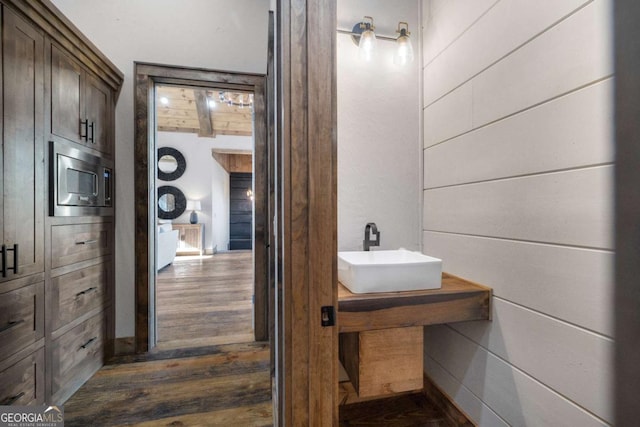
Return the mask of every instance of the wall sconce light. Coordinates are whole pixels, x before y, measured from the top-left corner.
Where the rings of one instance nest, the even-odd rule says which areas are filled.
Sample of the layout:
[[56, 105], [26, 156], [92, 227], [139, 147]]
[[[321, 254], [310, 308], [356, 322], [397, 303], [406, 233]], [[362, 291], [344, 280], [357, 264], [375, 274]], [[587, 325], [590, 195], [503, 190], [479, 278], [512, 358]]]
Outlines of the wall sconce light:
[[358, 54], [360, 58], [366, 61], [370, 61], [374, 55], [377, 41], [375, 31], [374, 33], [375, 27], [373, 23], [373, 18], [369, 16], [365, 16], [362, 22], [355, 24], [351, 33], [352, 39], [358, 46]]
[[410, 34], [409, 30], [408, 23], [404, 22], [399, 22], [397, 32], [399, 35], [396, 41], [397, 47], [396, 52], [394, 56], [394, 62], [396, 65], [403, 66], [409, 63], [413, 62], [414, 58], [413, 49], [411, 41], [409, 36]]
[[190, 215], [190, 223], [195, 225], [198, 221], [197, 211], [203, 210], [201, 208], [201, 202], [198, 200], [188, 200], [187, 203], [186, 210], [190, 210], [192, 211]]
[[395, 42], [397, 47], [394, 56], [394, 62], [396, 65], [403, 66], [413, 61], [414, 57], [413, 49], [411, 41], [408, 23], [402, 21], [398, 23], [397, 37], [391, 37], [377, 34], [374, 32], [375, 28], [372, 17], [368, 16], [364, 16], [363, 21], [355, 24], [351, 31], [337, 29], [337, 33], [350, 34], [353, 42], [358, 46], [358, 54], [360, 58], [366, 61], [370, 61], [375, 55], [376, 45], [378, 39]]

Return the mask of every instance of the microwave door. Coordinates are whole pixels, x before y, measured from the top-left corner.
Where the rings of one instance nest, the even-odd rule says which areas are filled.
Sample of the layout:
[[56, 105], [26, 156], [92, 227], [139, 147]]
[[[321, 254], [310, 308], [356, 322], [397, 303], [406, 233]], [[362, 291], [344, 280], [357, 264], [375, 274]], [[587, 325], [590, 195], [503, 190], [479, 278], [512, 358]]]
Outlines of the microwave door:
[[58, 205], [65, 206], [95, 206], [97, 203], [98, 185], [98, 177], [91, 165], [80, 160], [72, 158], [59, 154], [58, 163]]
[[103, 157], [97, 156], [72, 144], [50, 141], [50, 187], [49, 191], [50, 203], [50, 216], [113, 216], [113, 198], [114, 194], [113, 175], [113, 162]]

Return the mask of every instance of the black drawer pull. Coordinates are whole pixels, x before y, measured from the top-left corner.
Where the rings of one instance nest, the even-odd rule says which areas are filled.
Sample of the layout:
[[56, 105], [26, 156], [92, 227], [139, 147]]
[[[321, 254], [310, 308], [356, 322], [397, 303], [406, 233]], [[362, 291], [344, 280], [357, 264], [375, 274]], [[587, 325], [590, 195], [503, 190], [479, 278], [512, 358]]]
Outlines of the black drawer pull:
[[90, 122], [92, 123], [87, 126], [91, 129], [90, 134], [90, 135], [88, 138], [88, 142], [95, 143], [94, 138], [94, 130], [95, 124], [94, 122]]
[[0, 402], [0, 406], [7, 406], [11, 405], [19, 399], [25, 395], [25, 392], [22, 392], [18, 394], [7, 398], [4, 400]]
[[93, 291], [97, 290], [97, 287], [91, 287], [89, 288], [84, 290], [77, 293], [76, 296], [77, 297], [87, 294]]
[[[7, 270], [13, 270], [13, 274], [18, 274], [18, 244], [14, 244], [12, 248], [8, 248], [3, 244], [0, 249], [1, 255], [1, 271], [2, 277], [7, 277]], [[13, 267], [7, 267], [7, 253], [12, 250], [14, 256], [13, 263]]]
[[1, 255], [1, 271], [2, 277], [6, 277], [7, 272], [6, 263], [6, 245], [2, 244], [0, 249]]
[[[89, 124], [88, 119], [86, 120], [82, 120], [81, 118], [80, 123], [80, 140], [85, 139], [83, 140], [88, 141], [88, 132]], [[84, 127], [84, 131], [83, 133], [83, 129]]]
[[20, 324], [25, 322], [24, 319], [21, 319], [17, 321], [11, 321], [7, 323], [7, 324], [0, 328], [0, 333], [7, 331], [19, 325]]
[[80, 349], [85, 349], [95, 341], [97, 340], [97, 337], [92, 337], [94, 338], [89, 339], [86, 343], [80, 346]]
[[98, 242], [98, 240], [96, 239], [90, 239], [92, 240], [88, 240], [75, 242], [76, 245], [83, 245], [94, 244]]

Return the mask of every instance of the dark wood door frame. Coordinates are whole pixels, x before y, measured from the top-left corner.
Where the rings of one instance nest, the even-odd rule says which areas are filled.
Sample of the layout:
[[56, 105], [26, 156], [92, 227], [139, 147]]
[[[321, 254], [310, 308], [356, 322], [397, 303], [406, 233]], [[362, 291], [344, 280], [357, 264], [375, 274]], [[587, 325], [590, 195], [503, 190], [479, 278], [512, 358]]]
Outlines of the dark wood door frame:
[[135, 347], [137, 353], [149, 351], [150, 329], [154, 327], [150, 322], [155, 314], [150, 312], [150, 300], [155, 280], [155, 207], [150, 202], [150, 195], [155, 194], [155, 176], [156, 154], [154, 136], [149, 129], [155, 129], [154, 116], [155, 107], [154, 88], [156, 84], [174, 84], [234, 90], [252, 91], [254, 95], [254, 195], [255, 217], [254, 236], [255, 336], [257, 341], [269, 340], [268, 277], [268, 250], [270, 221], [267, 220], [268, 192], [267, 165], [266, 76], [256, 74], [246, 74], [143, 63], [135, 63], [135, 180], [135, 246], [136, 262], [135, 269], [136, 305]]
[[640, 287], [637, 280], [640, 275], [640, 221], [640, 152], [638, 141], [640, 133], [640, 42], [640, 28], [637, 23], [640, 18], [640, 3], [636, 0], [618, 0], [614, 3], [615, 61], [615, 146], [616, 150], [615, 167], [615, 238], [616, 242], [615, 279], [615, 337], [616, 343], [615, 368], [615, 425], [623, 427], [637, 425], [640, 418], [640, 406], [637, 402], [637, 393], [640, 386], [640, 366], [638, 359], [640, 328]]
[[280, 176], [282, 180], [282, 215], [279, 219], [282, 229], [282, 267], [279, 271], [278, 286], [283, 298], [277, 303], [279, 321], [276, 335], [279, 354], [278, 360], [277, 415], [278, 425], [295, 426], [338, 426], [338, 335], [336, 326], [321, 326], [322, 306], [337, 308], [337, 209], [336, 90], [336, 0], [279, 0], [277, 14], [277, 82], [278, 142], [282, 155]]

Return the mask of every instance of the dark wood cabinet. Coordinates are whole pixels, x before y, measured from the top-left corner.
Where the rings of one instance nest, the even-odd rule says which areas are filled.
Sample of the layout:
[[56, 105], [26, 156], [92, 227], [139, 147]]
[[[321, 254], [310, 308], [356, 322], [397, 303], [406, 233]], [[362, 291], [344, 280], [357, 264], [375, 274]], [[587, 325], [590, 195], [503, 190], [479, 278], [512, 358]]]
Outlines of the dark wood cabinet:
[[10, 360], [10, 366], [4, 369], [0, 368], [0, 398], [0, 405], [43, 405], [45, 402], [45, 355], [44, 348], [41, 348], [16, 361]]
[[88, 136], [89, 142], [95, 149], [108, 155], [112, 154], [112, 144], [109, 134], [111, 126], [111, 91], [107, 85], [92, 75], [87, 73], [85, 82], [84, 93], [86, 119], [89, 124]]
[[81, 107], [81, 98], [83, 83], [83, 68], [67, 54], [55, 45], [51, 45], [51, 133], [58, 136], [77, 143], [85, 142], [81, 137], [81, 121], [85, 118]]
[[51, 329], [57, 330], [90, 312], [97, 309], [102, 309], [108, 302], [108, 291], [110, 263], [106, 262], [67, 273], [52, 279], [51, 296], [49, 307], [51, 314]]
[[47, 173], [52, 162], [49, 142], [73, 145], [96, 156], [113, 157], [113, 129], [114, 103], [123, 80], [123, 74], [88, 41], [49, 1], [0, 0], [0, 99], [0, 241], [2, 248], [0, 266], [0, 405], [61, 404], [99, 368], [111, 353], [115, 333], [114, 306], [114, 218], [90, 216], [77, 217], [49, 216], [47, 198], [52, 196]]
[[52, 383], [51, 404], [62, 404], [88, 379], [103, 365], [104, 359], [105, 319], [103, 313], [99, 313], [60, 335], [55, 337], [52, 343], [52, 353], [50, 374]]
[[44, 337], [44, 281], [33, 284], [0, 294], [0, 361], [35, 343]]
[[2, 256], [0, 282], [44, 271], [44, 159], [44, 37], [40, 32], [10, 10], [3, 8], [2, 43], [2, 147], [0, 151], [0, 190], [2, 194], [0, 205], [0, 234], [4, 248]]
[[112, 154], [112, 146], [109, 135], [111, 124], [111, 89], [85, 69], [67, 53], [56, 45], [52, 43], [51, 48], [51, 130], [52, 134], [70, 141], [81, 144], [107, 154]]
[[54, 269], [83, 261], [92, 259], [112, 253], [112, 226], [108, 223], [88, 223], [86, 224], [68, 224], [52, 225], [51, 230], [52, 249], [51, 254], [51, 264]]

